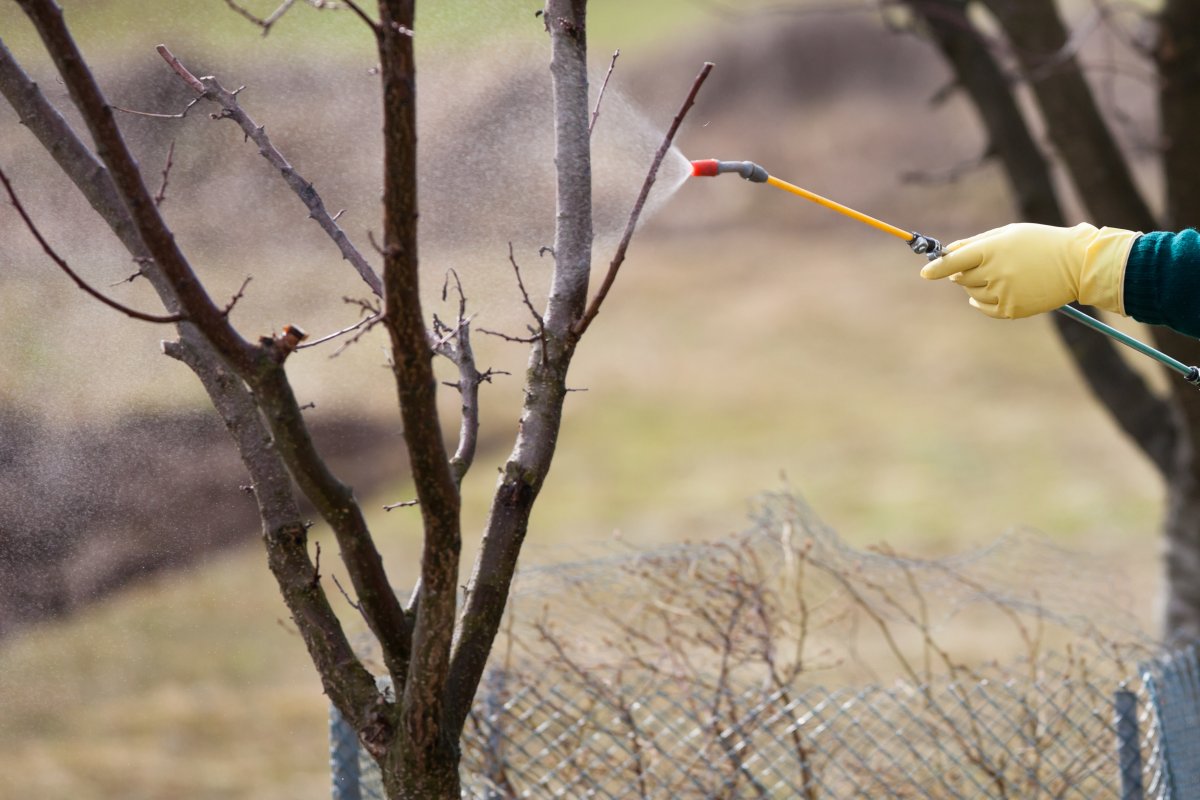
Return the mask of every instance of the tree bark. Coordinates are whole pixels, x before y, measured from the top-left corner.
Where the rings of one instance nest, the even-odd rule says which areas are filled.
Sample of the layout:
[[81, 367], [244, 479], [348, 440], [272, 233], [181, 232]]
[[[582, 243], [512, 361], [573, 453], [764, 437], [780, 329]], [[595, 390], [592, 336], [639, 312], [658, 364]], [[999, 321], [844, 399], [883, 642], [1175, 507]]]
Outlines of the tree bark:
[[1146, 231], [1155, 229], [1156, 221], [1136, 186], [1127, 163], [1117, 144], [1073, 53], [1068, 47], [1067, 29], [1053, 0], [984, 0], [1012, 43], [1023, 74], [1028, 81], [1047, 124], [1049, 137], [1088, 210], [1102, 224]]
[[[1166, 0], [1159, 19], [1159, 37], [1154, 54], [1160, 80], [1159, 108], [1163, 142], [1163, 171], [1166, 181], [1166, 228], [1173, 230], [1200, 225], [1200, 155], [1195, 146], [1195, 132], [1200, 124], [1200, 6], [1187, 0]], [[1192, 386], [1172, 386], [1178, 401], [1178, 414], [1184, 427], [1192, 433], [1182, 443], [1168, 491], [1167, 513], [1164, 527], [1167, 586], [1165, 610], [1167, 628], [1177, 642], [1200, 640], [1200, 452], [1200, 399]], [[1195, 363], [1200, 354], [1200, 342], [1175, 333], [1168, 342], [1173, 351]]]

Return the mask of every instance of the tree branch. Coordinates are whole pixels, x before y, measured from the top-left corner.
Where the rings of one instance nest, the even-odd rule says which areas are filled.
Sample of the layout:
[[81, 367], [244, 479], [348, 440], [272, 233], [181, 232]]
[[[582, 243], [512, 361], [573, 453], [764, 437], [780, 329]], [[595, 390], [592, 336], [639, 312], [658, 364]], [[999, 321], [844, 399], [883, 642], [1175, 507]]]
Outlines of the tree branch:
[[[46, 98], [32, 78], [22, 69], [6, 46], [0, 40], [0, 91], [13, 108], [22, 124], [30, 131], [68, 177], [72, 180], [88, 202], [142, 267], [153, 266], [153, 260], [142, 242], [134, 224], [123, 204], [107, 169], [79, 138], [64, 117]], [[176, 312], [179, 307], [172, 292], [158, 271], [147, 270], [168, 311]]]
[[381, 311], [362, 318], [358, 322], [322, 337], [298, 345], [297, 349], [304, 349], [316, 346], [335, 339], [352, 332], [360, 332], [338, 348], [333, 355], [337, 355], [344, 350], [346, 345], [351, 344], [360, 336], [368, 331], [382, 320]]
[[591, 182], [585, 0], [548, 0], [544, 15], [551, 38], [554, 96], [557, 211], [554, 247], [555, 267], [545, 319], [546, 344], [539, 338], [531, 348], [525, 385], [525, 398], [517, 440], [504, 468], [491, 506], [485, 535], [470, 578], [463, 610], [459, 617], [448, 683], [447, 723], [452, 731], [462, 730], [501, 620], [531, 512], [553, 458], [565, 400], [567, 372], [577, 339], [571, 328], [585, 309], [591, 264], [592, 227]]
[[169, 147], [165, 165], [162, 171], [162, 181], [158, 190], [153, 197], [156, 206], [161, 206], [166, 198], [166, 191], [168, 186], [170, 173], [173, 163], [173, 159], [175, 148], [175, 140], [172, 141]]
[[584, 312], [591, 269], [593, 238], [591, 192], [592, 183], [589, 140], [588, 81], [586, 58], [586, 0], [548, 0], [544, 16], [552, 45], [551, 71], [553, 84], [556, 154], [556, 230], [553, 248], [555, 266], [545, 320], [548, 331], [553, 338], [566, 337]]
[[288, 351], [268, 337], [260, 347], [245, 342], [228, 323], [225, 311], [213, 303], [177, 246], [172, 232], [166, 227], [115, 124], [111, 110], [65, 26], [60, 10], [51, 0], [18, 0], [35, 24], [83, 116], [140, 235], [188, 317], [253, 389], [275, 436], [277, 448], [299, 485], [337, 534], [348, 568], [358, 581], [355, 588], [376, 625], [375, 631], [392, 666], [407, 662], [406, 626], [402, 610], [391, 588], [353, 493], [332, 475], [316, 451], [281, 364]]
[[98, 155], [108, 168], [116, 187], [143, 242], [171, 285], [184, 313], [238, 370], [245, 372], [254, 370], [263, 354], [235, 331], [200, 282], [162, 218], [143, 180], [136, 161], [128, 149], [116, 124], [113, 112], [64, 23], [61, 9], [51, 0], [17, 0], [38, 31], [96, 145]]
[[599, 90], [589, 125], [589, 136], [593, 133], [600, 111], [605, 92], [610, 79], [615, 68], [616, 61], [620, 55], [620, 50], [616, 49], [613, 54], [607, 72]]
[[232, 0], [225, 0], [226, 5], [234, 11], [262, 29], [262, 36], [267, 36], [273, 26], [294, 4], [296, 0], [284, 0], [267, 18], [259, 18]]
[[[1024, 0], [1020, 4], [1001, 0], [984, 0], [984, 4], [995, 17], [1014, 46], [1022, 70], [1029, 79], [1052, 141], [1090, 213], [1104, 224], [1145, 231], [1156, 229], [1156, 221], [1135, 183], [1123, 156], [1074, 57], [1066, 49], [1069, 38], [1066, 28], [1052, 0]], [[1051, 59], [1058, 68], [1044, 73], [1038, 73]]]
[[378, 37], [381, 33], [379, 24], [370, 18], [370, 16], [353, 0], [342, 0], [343, 4], [354, 12], [375, 34]]
[[173, 114], [148, 112], [130, 109], [114, 105], [113, 108], [124, 113], [139, 116], [156, 119], [185, 119], [192, 108], [203, 98], [197, 97], [188, 103], [181, 112]]
[[[311, 568], [304, 544], [306, 528], [293, 497], [286, 467], [270, 446], [271, 438], [247, 388], [193, 324], [179, 324], [180, 342], [163, 345], [168, 354], [180, 358], [196, 373], [235, 441], [254, 486], [264, 530], [270, 565], [331, 700], [356, 727], [386, 732], [392, 725], [381, 716], [373, 679], [360, 664], [322, 593], [302, 589]], [[140, 236], [105, 165], [95, 158], [61, 114], [48, 101], [0, 41], [0, 89], [20, 118], [133, 256], [169, 311], [180, 308], [173, 287], [156, 265]]]
[[213, 77], [197, 78], [175, 57], [165, 45], [159, 45], [155, 48], [159, 54], [184, 81], [204, 98], [221, 106], [222, 111], [219, 117], [233, 120], [258, 147], [261, 155], [282, 175], [283, 179], [309, 210], [309, 215], [335, 243], [345, 260], [349, 261], [376, 296], [382, 296], [382, 285], [377, 274], [326, 209], [322, 199], [311, 183], [304, 179], [272, 144], [263, 127], [257, 124], [240, 106], [235, 94], [228, 91]]
[[1159, 38], [1153, 54], [1163, 83], [1159, 103], [1164, 139], [1163, 160], [1166, 183], [1167, 221], [1172, 230], [1195, 224], [1195, 215], [1200, 208], [1200, 191], [1187, 176], [1193, 176], [1200, 163], [1191, 133], [1200, 117], [1200, 71], [1196, 66], [1200, 53], [1200, 14], [1194, 3], [1178, 0], [1166, 0], [1158, 24]]
[[581, 319], [574, 326], [575, 337], [582, 337], [598, 313], [625, 259], [626, 252], [636, 228], [637, 223], [665, 155], [669, 152], [675, 135], [694, 102], [698, 92], [714, 66], [711, 62], [705, 62], [683, 103], [672, 122], [654, 158], [632, 210], [624, 232], [612, 261], [597, 293]]
[[227, 370], [214, 367], [215, 354], [203, 340], [193, 341], [185, 335], [180, 342], [163, 342], [164, 353], [188, 365], [200, 379], [234, 441], [251, 478], [262, 521], [269, 566], [309, 652], [328, 696], [355, 729], [393, 730], [395, 723], [383, 714], [373, 678], [360, 663], [322, 589], [310, 581], [315, 569], [307, 550], [307, 526], [296, 503], [286, 466], [271, 446], [271, 437], [246, 386]]
[[[164, 290], [171, 304], [179, 304], [206, 339], [245, 382], [251, 383], [264, 419], [268, 421], [276, 452], [337, 535], [346, 566], [356, 580], [355, 589], [372, 620], [389, 668], [400, 669], [407, 662], [408, 623], [389, 582], [352, 492], [333, 477], [314, 449], [301, 412], [282, 369], [282, 355], [271, 338], [261, 348], [247, 344], [231, 328], [222, 311], [208, 298], [158, 214], [113, 119], [111, 111], [63, 23], [59, 9], [47, 0], [18, 0], [36, 25], [85, 119], [114, 183], [112, 195], [132, 220], [135, 258], [148, 251], [162, 275]], [[362, 709], [346, 708], [347, 719], [363, 719]]]
[[411, 656], [406, 674], [394, 675], [404, 728], [414, 753], [430, 752], [456, 736], [462, 727], [448, 733], [443, 720], [444, 700], [458, 589], [458, 568], [461, 543], [459, 492], [446, 453], [436, 400], [437, 385], [432, 366], [433, 351], [422, 313], [417, 252], [417, 185], [415, 66], [412, 35], [414, 10], [412, 0], [380, 0], [379, 48], [384, 109], [384, 324], [391, 338], [393, 367], [409, 460], [424, 527], [424, 545], [421, 562], [420, 597], [412, 627]]
[[0, 169], [0, 181], [3, 185], [14, 208], [48, 257], [75, 282], [77, 286], [102, 303], [132, 318], [143, 321], [162, 324], [179, 322], [186, 318], [184, 314], [153, 315], [137, 311], [109, 298], [88, 284], [57, 253], [44, 238], [20, 202], [6, 174]]
[[460, 393], [461, 401], [460, 434], [455, 453], [450, 462], [451, 471], [456, 484], [461, 487], [462, 482], [473, 463], [477, 448], [479, 428], [479, 389], [482, 382], [490, 379], [490, 373], [479, 373], [470, 340], [470, 321], [466, 314], [466, 297], [457, 273], [451, 270], [443, 289], [443, 301], [447, 296], [450, 275], [453, 275], [459, 299], [456, 324], [453, 329], [440, 324], [435, 317], [435, 324], [444, 329], [445, 335], [434, 344], [434, 351], [454, 363], [459, 370], [459, 380], [451, 385]]
[[[536, 323], [536, 328], [530, 328], [530, 332], [535, 335], [541, 344], [541, 353], [544, 360], [548, 354], [548, 342], [546, 336], [546, 327], [544, 318], [533, 305], [522, 278], [519, 266], [515, 260], [512, 242], [508, 243], [509, 261], [513, 269], [523, 303], [530, 312]], [[525, 343], [531, 343], [532, 339]]]

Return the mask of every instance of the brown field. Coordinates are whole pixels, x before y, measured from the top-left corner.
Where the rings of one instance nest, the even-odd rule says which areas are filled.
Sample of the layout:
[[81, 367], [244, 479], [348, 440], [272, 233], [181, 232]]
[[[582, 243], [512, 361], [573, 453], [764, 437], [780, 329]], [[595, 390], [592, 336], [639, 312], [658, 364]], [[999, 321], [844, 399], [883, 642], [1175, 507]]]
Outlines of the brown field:
[[[896, 241], [795, 198], [730, 178], [687, 182], [642, 226], [618, 284], [577, 356], [568, 418], [527, 545], [529, 564], [739, 531], [754, 496], [790, 484], [849, 541], [926, 554], [958, 553], [1021, 525], [1112, 565], [1096, 582], [1120, 587], [1148, 628], [1153, 626], [1161, 491], [1152, 469], [1088, 398], [1044, 319], [997, 324], [970, 310], [956, 288], [919, 280], [920, 261]], [[30, 628], [0, 642], [0, 798], [284, 798], [321, 795], [327, 775], [324, 697], [273, 587], [251, 525], [227, 539], [246, 543], [205, 555], [187, 571], [161, 572], [66, 619]], [[886, 31], [869, 15], [723, 18], [688, 0], [641, 5], [631, 0], [596, 9], [591, 54], [599, 77], [614, 46], [623, 48], [596, 134], [601, 268], [651, 150], [704, 59], [718, 64], [677, 143], [688, 158], [754, 159], [781, 177], [898, 224], [950, 240], [1011, 219], [1001, 174], [988, 165], [951, 182], [907, 182], [908, 172], [935, 172], [976, 157], [984, 143], [963, 101], [928, 105], [948, 75], [919, 40]], [[553, 218], [541, 91], [544, 42], [516, 4], [494, 3], [471, 19], [455, 4], [430, 14], [431, 42], [422, 52], [423, 250], [428, 296], [435, 300], [447, 268], [457, 269], [482, 326], [520, 331], [525, 321], [506, 253], [510, 240], [531, 286], [548, 276], [536, 253]], [[115, 1], [64, 5], [79, 15], [80, 37], [117, 104], [172, 111], [187, 101], [152, 53], [159, 40], [230, 86], [248, 84], [242, 102], [344, 219], [361, 247], [376, 221], [378, 116], [365, 37], [346, 18], [297, 9], [296, 21], [263, 40], [216, 1], [169, 17]], [[341, 297], [365, 292], [236, 130], [197, 111], [184, 120], [124, 119], [152, 182], [177, 141], [166, 213], [218, 297], [254, 277], [234, 319], [253, 334], [293, 323], [320, 333], [355, 319]], [[0, 321], [9, 349], [0, 363], [0, 397], [9, 408], [34, 416], [69, 460], [78, 431], [113, 429], [140, 415], [190, 415], [205, 408], [196, 381], [157, 350], [166, 332], [119, 318], [91, 303], [47, 264], [13, 215], [0, 209]], [[0, 109], [0, 160], [53, 243], [99, 285], [114, 284], [133, 271], [106, 231], [88, 217], [5, 107]], [[375, 333], [335, 360], [311, 349], [288, 363], [317, 424], [351, 419], [384, 437], [396, 423], [381, 337]], [[35, 501], [79, 508], [115, 493], [113, 474], [154, 499], [155, 514], [129, 514], [131, 538], [153, 552], [207, 519], [171, 520], [173, 492], [185, 492], [135, 451], [119, 471], [97, 468]], [[420, 544], [413, 512], [379, 510], [407, 496], [403, 470], [385, 437], [374, 452], [385, 475], [359, 481], [396, 585], [410, 585]], [[518, 378], [485, 387], [487, 448], [466, 486], [467, 531], [479, 531], [517, 413]], [[0, 34], [58, 100], [61, 95], [11, 4], [0, 11]], [[964, 659], [1004, 659], [1017, 653], [1010, 632], [960, 631], [953, 644]], [[521, 348], [486, 338], [476, 342], [482, 363], [522, 374]], [[154, 308], [148, 289], [129, 284], [110, 290], [132, 305]], [[87, 535], [88, 517], [67, 513], [54, 535]], [[1149, 101], [1121, 83], [1117, 96], [1125, 109], [1145, 109]], [[237, 475], [204, 483], [236, 493]], [[335, 545], [316, 527], [331, 572]], [[197, 450], [219, 452], [220, 432]]]

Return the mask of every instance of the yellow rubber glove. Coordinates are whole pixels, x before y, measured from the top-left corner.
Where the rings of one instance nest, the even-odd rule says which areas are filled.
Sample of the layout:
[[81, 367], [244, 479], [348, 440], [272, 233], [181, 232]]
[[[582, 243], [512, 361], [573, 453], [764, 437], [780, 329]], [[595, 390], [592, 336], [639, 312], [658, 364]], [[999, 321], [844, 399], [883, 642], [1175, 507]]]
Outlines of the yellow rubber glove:
[[1122, 286], [1126, 262], [1133, 243], [1141, 233], [1113, 228], [1098, 228], [1086, 223], [1067, 228], [1025, 223], [1015, 223], [951, 243], [946, 255], [926, 265], [921, 272], [922, 277], [933, 280], [947, 277], [964, 288], [970, 296], [970, 304], [989, 316], [1004, 319], [1021, 318], [1051, 310], [1074, 301], [1123, 314]]

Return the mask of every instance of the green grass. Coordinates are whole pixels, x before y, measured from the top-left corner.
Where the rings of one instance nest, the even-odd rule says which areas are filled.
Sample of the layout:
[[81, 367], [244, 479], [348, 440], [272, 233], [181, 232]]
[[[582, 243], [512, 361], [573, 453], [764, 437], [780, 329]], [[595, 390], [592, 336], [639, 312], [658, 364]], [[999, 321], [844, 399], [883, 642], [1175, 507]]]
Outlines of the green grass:
[[[67, 22], [87, 55], [127, 60], [153, 56], [153, 46], [163, 42], [179, 53], [184, 46], [203, 50], [206, 57], [250, 61], [289, 61], [304, 52], [318, 53], [323, 62], [374, 60], [373, 38], [359, 19], [348, 10], [318, 11], [299, 1], [265, 38], [259, 28], [231, 10], [223, 0], [177, 0], [148, 4], [131, 0], [62, 0]], [[494, 47], [498, 41], [517, 39], [536, 40], [544, 25], [535, 15], [543, 6], [535, 0], [442, 0], [417, 3], [417, 46], [433, 52], [467, 52]], [[615, 48], [641, 48], [660, 41], [664, 31], [681, 42], [722, 20], [695, 0], [607, 0], [593, 3], [589, 11], [589, 43], [599, 58]], [[14, 6], [0, 11], [0, 20], [6, 21], [5, 41], [19, 56], [35, 51], [35, 34]], [[279, 6], [278, 0], [240, 0], [239, 5], [263, 19]], [[772, 4], [767, 0], [738, 3], [743, 10]], [[371, 2], [363, 6], [375, 15]]]

